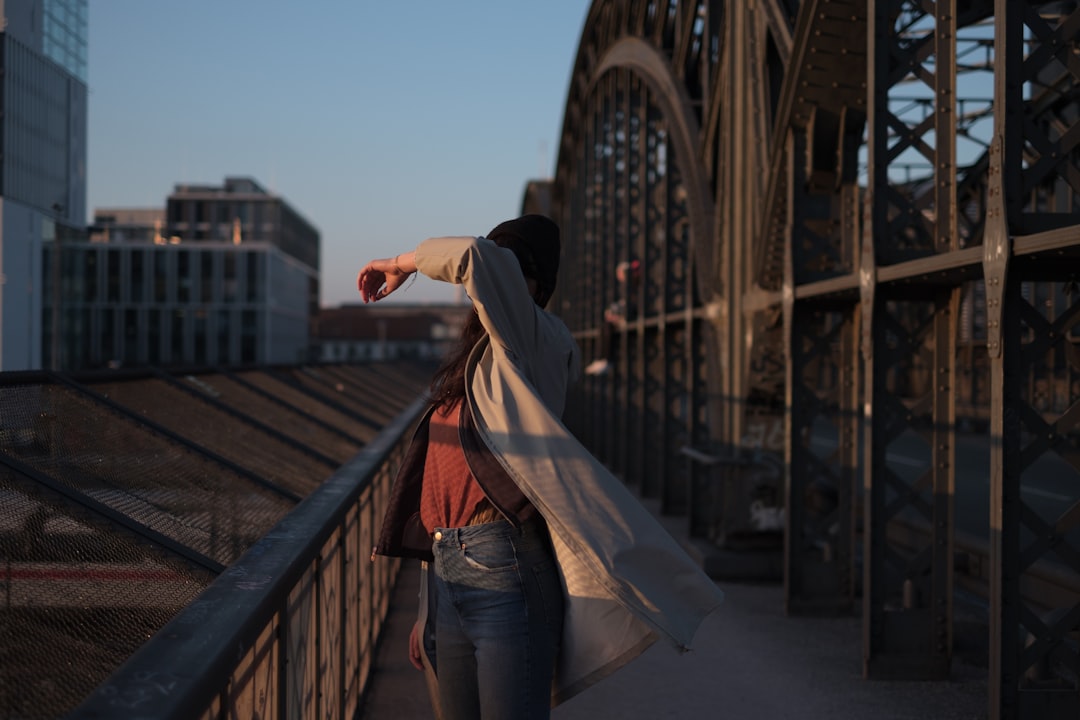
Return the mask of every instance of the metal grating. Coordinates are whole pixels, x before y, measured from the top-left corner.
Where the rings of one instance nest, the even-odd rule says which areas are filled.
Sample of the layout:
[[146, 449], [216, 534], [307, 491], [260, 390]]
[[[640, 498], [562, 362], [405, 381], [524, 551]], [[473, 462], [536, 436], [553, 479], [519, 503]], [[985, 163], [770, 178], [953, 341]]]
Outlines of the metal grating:
[[[75, 378], [47, 373], [0, 373], [0, 718], [57, 718], [72, 710], [92, 689], [102, 686], [120, 665], [303, 500], [357, 454], [381, 425], [363, 418], [364, 402], [381, 413], [399, 414], [422, 393], [432, 368], [426, 363], [404, 364], [384, 373], [371, 366], [330, 366], [307, 370], [276, 368], [273, 373], [333, 377], [338, 398], [326, 390], [307, 393], [303, 411], [279, 399], [301, 391], [282, 383], [276, 396], [216, 372], [197, 371], [176, 376], [153, 370], [88, 373]], [[324, 419], [342, 415], [345, 396], [359, 410], [342, 426], [365, 428], [353, 438]], [[359, 387], [380, 387], [377, 398], [355, 390]]]
[[0, 716], [7, 718], [54, 718], [65, 712], [99, 684], [129, 655], [210, 583], [214, 574], [136, 536], [7, 467], [0, 465], [0, 640]]
[[294, 502], [198, 452], [194, 447], [166, 437], [84, 392], [72, 387], [44, 384], [0, 388], [0, 411], [6, 423], [17, 428], [33, 428], [33, 444], [3, 449], [25, 466], [104, 505], [222, 565], [227, 565], [293, 507]]
[[301, 444], [339, 464], [351, 457], [363, 441], [363, 437], [348, 437], [335, 431], [333, 426], [285, 401], [278, 395], [253, 386], [232, 375], [215, 374], [211, 375], [188, 375], [183, 379], [197, 389], [238, 411], [261, 420], [275, 427]]
[[367, 424], [374, 428], [378, 428], [391, 418], [379, 412], [375, 401], [382, 401], [383, 397], [351, 387], [331, 373], [325, 372], [318, 368], [303, 367], [280, 369], [276, 373], [284, 382], [291, 383], [309, 393], [324, 399], [338, 406], [362, 424]]
[[316, 456], [287, 436], [278, 435], [258, 418], [231, 408], [204, 393], [187, 391], [190, 384], [183, 380], [173, 381], [166, 378], [149, 378], [142, 380], [123, 382], [94, 383], [93, 389], [157, 424], [186, 436], [189, 440], [295, 495], [306, 496], [338, 466], [328, 458]]
[[[347, 367], [335, 367], [325, 368], [319, 367], [320, 376], [333, 384], [343, 397], [361, 405], [364, 416], [381, 425], [390, 421], [398, 411], [398, 405], [402, 399], [394, 396], [395, 384], [373, 373], [351, 373]], [[426, 386], [417, 391], [424, 392]]]

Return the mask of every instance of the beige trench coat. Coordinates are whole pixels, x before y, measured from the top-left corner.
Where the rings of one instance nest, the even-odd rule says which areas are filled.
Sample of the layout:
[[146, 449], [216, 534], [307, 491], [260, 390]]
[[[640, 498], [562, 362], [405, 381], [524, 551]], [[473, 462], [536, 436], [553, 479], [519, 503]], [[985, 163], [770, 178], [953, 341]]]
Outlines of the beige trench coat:
[[564, 588], [566, 604], [562, 643], [553, 690], [553, 703], [562, 702], [636, 657], [660, 636], [680, 651], [689, 650], [698, 625], [722, 603], [723, 593], [628, 490], [572, 436], [561, 421], [568, 385], [578, 374], [577, 346], [564, 323], [532, 302], [514, 254], [483, 238], [449, 237], [426, 240], [417, 247], [415, 257], [419, 271], [434, 279], [463, 285], [490, 336], [469, 357], [467, 397], [481, 437], [548, 524]]

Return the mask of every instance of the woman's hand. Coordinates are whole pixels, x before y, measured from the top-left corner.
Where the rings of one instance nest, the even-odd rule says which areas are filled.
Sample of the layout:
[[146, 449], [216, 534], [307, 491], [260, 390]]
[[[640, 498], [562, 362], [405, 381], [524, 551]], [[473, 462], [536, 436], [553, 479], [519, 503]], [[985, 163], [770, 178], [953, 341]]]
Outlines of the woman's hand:
[[359, 272], [357, 284], [363, 303], [381, 300], [402, 286], [408, 277], [416, 271], [414, 253], [410, 252], [401, 254], [393, 258], [372, 260]]
[[409, 658], [412, 665], [419, 670], [423, 670], [424, 668], [421, 655], [422, 651], [419, 638], [419, 624], [414, 624], [410, 633], [409, 640]]

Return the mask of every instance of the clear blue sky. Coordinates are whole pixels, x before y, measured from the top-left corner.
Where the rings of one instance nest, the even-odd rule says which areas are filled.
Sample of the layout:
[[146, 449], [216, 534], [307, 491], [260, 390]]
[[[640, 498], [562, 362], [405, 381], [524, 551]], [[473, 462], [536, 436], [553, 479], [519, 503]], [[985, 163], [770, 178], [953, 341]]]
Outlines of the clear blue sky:
[[[367, 260], [411, 249], [426, 236], [481, 233], [518, 213], [526, 181], [553, 175], [569, 79], [590, 0], [470, 0], [464, 1], [286, 0], [97, 0], [89, 6], [89, 54], [88, 213], [99, 207], [161, 207], [176, 183], [220, 184], [226, 176], [250, 176], [281, 196], [320, 230], [322, 241], [322, 303], [328, 307], [357, 301], [355, 274]], [[450, 288], [421, 279], [400, 297], [403, 302], [448, 301], [455, 296]]]

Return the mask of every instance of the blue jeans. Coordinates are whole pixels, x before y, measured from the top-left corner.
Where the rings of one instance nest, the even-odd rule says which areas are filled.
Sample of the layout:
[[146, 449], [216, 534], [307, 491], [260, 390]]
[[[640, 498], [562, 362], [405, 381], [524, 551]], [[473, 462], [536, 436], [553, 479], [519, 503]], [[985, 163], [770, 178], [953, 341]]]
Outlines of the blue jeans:
[[434, 529], [435, 665], [443, 720], [528, 720], [549, 718], [551, 687], [563, 620], [563, 595], [546, 528], [541, 522], [526, 522], [520, 529], [504, 521], [453, 529]]

